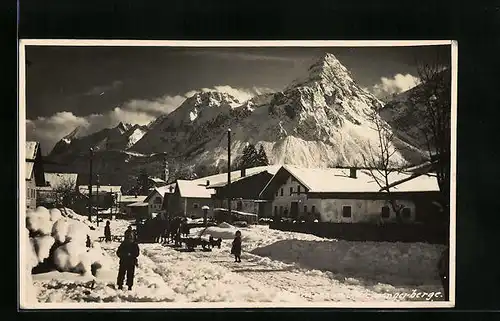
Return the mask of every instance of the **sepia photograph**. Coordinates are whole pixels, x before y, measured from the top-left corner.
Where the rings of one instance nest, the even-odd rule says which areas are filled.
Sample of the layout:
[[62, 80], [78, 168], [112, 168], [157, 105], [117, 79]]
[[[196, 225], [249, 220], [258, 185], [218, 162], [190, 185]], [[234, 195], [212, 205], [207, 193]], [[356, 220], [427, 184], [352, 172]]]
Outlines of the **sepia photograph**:
[[19, 302], [23, 309], [243, 308], [286, 307], [412, 308], [453, 307], [455, 303], [455, 206], [457, 79], [457, 41], [192, 41], [34, 40], [20, 40], [19, 59]]

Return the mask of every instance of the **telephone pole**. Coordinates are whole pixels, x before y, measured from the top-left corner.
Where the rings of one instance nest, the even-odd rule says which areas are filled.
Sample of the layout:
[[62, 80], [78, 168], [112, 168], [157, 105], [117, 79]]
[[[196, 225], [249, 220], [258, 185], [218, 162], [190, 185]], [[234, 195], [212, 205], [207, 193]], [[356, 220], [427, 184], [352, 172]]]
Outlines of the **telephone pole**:
[[96, 179], [96, 190], [97, 188], [96, 195], [96, 214], [97, 226], [99, 226], [99, 185], [100, 183], [99, 178], [99, 174], [97, 174]]
[[89, 150], [89, 178], [88, 191], [89, 189], [88, 198], [89, 196], [88, 203], [88, 220], [91, 221], [92, 217], [92, 179], [93, 173], [92, 168], [93, 154], [93, 150], [91, 147]]
[[231, 215], [231, 130], [229, 127], [228, 132], [228, 167], [227, 186], [227, 194], [228, 210], [229, 218]]

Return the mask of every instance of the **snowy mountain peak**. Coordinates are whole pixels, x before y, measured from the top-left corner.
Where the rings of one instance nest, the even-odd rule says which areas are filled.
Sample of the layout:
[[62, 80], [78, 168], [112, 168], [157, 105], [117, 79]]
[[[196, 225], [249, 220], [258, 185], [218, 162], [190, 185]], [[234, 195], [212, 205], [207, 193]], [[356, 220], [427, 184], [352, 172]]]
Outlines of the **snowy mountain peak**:
[[226, 93], [217, 91], [208, 91], [204, 92], [199, 92], [190, 97], [186, 99], [185, 103], [192, 104], [197, 107], [202, 105], [210, 107], [219, 106], [226, 104], [231, 105], [229, 106], [235, 107], [241, 105], [238, 99]]
[[320, 83], [320, 84], [329, 85], [333, 83], [339, 86], [346, 87], [350, 86], [354, 81], [350, 72], [333, 54], [327, 53], [323, 55], [310, 66], [306, 74], [292, 82], [290, 86], [285, 90], [289, 90], [293, 88], [305, 86], [309, 86]]
[[79, 126], [77, 126], [74, 130], [67, 135], [62, 138], [61, 141], [68, 144], [74, 139], [77, 138], [79, 132], [81, 127]]

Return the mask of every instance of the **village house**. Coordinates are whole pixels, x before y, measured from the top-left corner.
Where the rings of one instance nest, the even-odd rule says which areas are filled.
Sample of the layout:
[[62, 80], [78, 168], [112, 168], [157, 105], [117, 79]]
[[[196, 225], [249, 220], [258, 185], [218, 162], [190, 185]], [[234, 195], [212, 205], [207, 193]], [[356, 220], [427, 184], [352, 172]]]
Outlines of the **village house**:
[[143, 202], [148, 204], [148, 211], [149, 217], [153, 217], [159, 214], [164, 214], [165, 210], [163, 206], [165, 194], [170, 194], [174, 193], [174, 188], [175, 190], [176, 183], [171, 183], [171, 184], [160, 187], [153, 188], [151, 192], [147, 196]]
[[259, 218], [271, 213], [271, 202], [264, 200], [260, 200], [259, 195], [262, 190], [276, 173], [280, 167], [278, 164], [273, 166], [263, 166], [245, 169], [241, 169], [237, 178], [238, 171], [231, 173], [231, 185], [228, 189], [227, 174], [223, 177], [223, 182], [212, 183], [207, 180], [208, 188], [212, 188], [216, 191], [212, 196], [214, 207], [219, 208], [227, 208], [227, 201], [229, 196], [231, 196], [231, 209], [247, 213], [258, 214]]
[[128, 206], [135, 203], [143, 203], [145, 200], [147, 196], [141, 195], [121, 195], [117, 200], [118, 212], [125, 215], [129, 216], [132, 215], [132, 211], [131, 207]]
[[146, 219], [151, 217], [149, 213], [148, 204], [149, 203], [141, 202], [135, 202], [137, 203], [133, 203], [126, 206], [127, 208], [125, 211], [127, 214], [129, 216], [136, 219], [137, 220], [142, 219]]
[[432, 200], [438, 197], [439, 189], [436, 178], [428, 175], [416, 175], [401, 173], [392, 173], [389, 180], [393, 183], [390, 189], [390, 193], [383, 191], [368, 171], [354, 168], [348, 169], [331, 168], [321, 169], [304, 168], [286, 165], [281, 167], [260, 193], [260, 198], [272, 201], [273, 216], [308, 220], [317, 219], [323, 222], [349, 223], [366, 222], [387, 222], [396, 220], [396, 213], [390, 203], [390, 199], [401, 208], [400, 212], [403, 219], [409, 222], [420, 220], [428, 211]]
[[27, 141], [25, 147], [25, 173], [26, 195], [26, 208], [34, 210], [37, 206], [37, 195], [36, 188], [45, 186], [45, 181], [41, 150], [39, 142], [31, 141]]
[[173, 192], [165, 197], [165, 201], [163, 207], [170, 216], [181, 216], [193, 218], [199, 218], [203, 217], [203, 206], [207, 206], [211, 209], [213, 209], [212, 197], [214, 190], [210, 188], [207, 188], [207, 183], [203, 184], [201, 179], [196, 180], [176, 180], [176, 186]]

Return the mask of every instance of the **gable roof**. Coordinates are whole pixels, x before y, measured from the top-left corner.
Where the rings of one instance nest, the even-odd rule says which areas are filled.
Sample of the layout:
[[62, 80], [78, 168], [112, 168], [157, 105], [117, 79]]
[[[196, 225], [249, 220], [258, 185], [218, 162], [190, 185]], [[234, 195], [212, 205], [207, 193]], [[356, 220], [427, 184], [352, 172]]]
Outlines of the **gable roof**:
[[[346, 192], [350, 193], [363, 192], [380, 192], [381, 188], [374, 178], [368, 170], [357, 170], [357, 177], [352, 179], [349, 175], [350, 169], [330, 168], [304, 168], [288, 165], [284, 165], [272, 178], [260, 193], [261, 197], [270, 193], [270, 188], [274, 192], [290, 174], [305, 187], [309, 193], [341, 193]], [[413, 175], [409, 173], [400, 173], [394, 172], [389, 175], [389, 182], [403, 181], [391, 187], [393, 192], [409, 192], [432, 191], [438, 191], [439, 189], [436, 178], [428, 175], [423, 175], [409, 179]]]
[[30, 181], [33, 176], [34, 172], [34, 163], [32, 162], [26, 161], [25, 164], [25, 179]]
[[[148, 202], [151, 198], [151, 197], [157, 193], [163, 198], [166, 192], [167, 193], [174, 193], [176, 187], [176, 183], [175, 182], [164, 186], [152, 188], [150, 192], [144, 200], [144, 202]], [[172, 187], [172, 191], [170, 191], [170, 187]]]
[[27, 141], [25, 145], [25, 159], [34, 161], [36, 157], [38, 150], [39, 146], [39, 142], [33, 141]]
[[59, 187], [63, 184], [71, 184], [71, 188], [75, 188], [76, 186], [78, 175], [77, 173], [49, 173], [45, 172], [44, 174], [46, 183], [48, 183], [50, 187], [55, 188]]
[[[193, 182], [197, 182], [200, 184], [206, 185], [206, 182], [209, 181], [211, 186], [216, 185], [227, 182], [227, 178], [228, 176], [227, 171], [226, 173], [222, 173], [192, 180]], [[246, 168], [246, 177], [266, 171], [273, 175], [280, 169], [281, 165], [271, 165], [269, 166], [262, 166], [250, 168]], [[233, 182], [241, 178], [241, 170], [237, 170], [230, 173], [231, 181]]]
[[196, 181], [182, 180], [177, 180], [177, 188], [181, 197], [190, 198], [211, 198], [211, 195], [215, 193], [214, 189], [208, 188], [200, 182]]
[[138, 196], [132, 195], [121, 195], [121, 196], [118, 200], [119, 203], [129, 203], [144, 202], [147, 196], [143, 195], [136, 195]]
[[[271, 175], [271, 176], [275, 175], [278, 170], [281, 166], [270, 166], [266, 168], [259, 167], [258, 170], [255, 170], [249, 173], [246, 173], [244, 177], [241, 177], [241, 173], [239, 178], [231, 179], [231, 183], [234, 183], [259, 175], [263, 173], [267, 173]], [[221, 182], [219, 182], [212, 184], [210, 180], [210, 183], [209, 188], [218, 188], [225, 187], [227, 184], [227, 172], [225, 175], [225, 180]]]
[[153, 183], [158, 184], [165, 184], [166, 186], [167, 182], [162, 179], [155, 177], [149, 177], [149, 181], [150, 179]]

